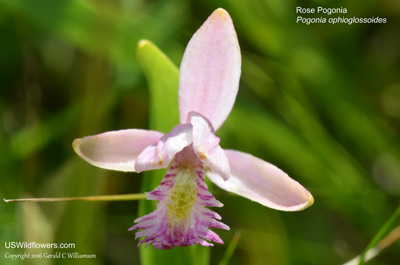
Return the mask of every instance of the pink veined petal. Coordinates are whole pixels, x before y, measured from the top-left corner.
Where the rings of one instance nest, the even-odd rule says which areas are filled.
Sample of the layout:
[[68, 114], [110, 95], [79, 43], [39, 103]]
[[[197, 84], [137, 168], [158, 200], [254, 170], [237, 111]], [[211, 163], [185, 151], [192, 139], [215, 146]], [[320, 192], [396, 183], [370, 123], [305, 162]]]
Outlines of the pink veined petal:
[[188, 124], [178, 124], [169, 133], [164, 135], [157, 143], [147, 147], [143, 152], [139, 155], [135, 164], [135, 168], [136, 172], [140, 172], [150, 170], [158, 169], [167, 167], [173, 159], [176, 153], [180, 152], [184, 148], [192, 143], [192, 125]]
[[219, 146], [220, 139], [216, 136], [212, 124], [208, 119], [202, 115], [196, 112], [190, 112], [188, 116], [188, 122], [192, 123], [193, 129], [193, 148], [196, 154], [200, 160], [214, 172], [221, 176], [225, 180], [229, 179], [230, 173], [230, 168], [228, 159], [225, 154], [224, 150]]
[[300, 211], [312, 205], [314, 200], [311, 194], [301, 185], [296, 181], [292, 179], [285, 173], [275, 166], [249, 154], [233, 150], [224, 150], [227, 156], [231, 167], [231, 175], [228, 181], [222, 181], [221, 177], [212, 172], [207, 172], [208, 177], [218, 186], [223, 189], [237, 194], [271, 208], [284, 211]]
[[241, 60], [240, 49], [233, 23], [228, 13], [224, 9], [220, 8], [213, 12], [210, 16], [193, 36], [188, 44], [184, 54], [180, 68], [179, 93], [179, 107], [181, 124], [185, 122], [189, 111], [196, 111], [209, 118], [216, 131], [220, 127], [228, 116], [233, 106], [237, 94], [241, 70]]
[[134, 129], [129, 129], [127, 130], [111, 131], [91, 136], [87, 136], [83, 138], [75, 139], [73, 143], [73, 147], [76, 153], [87, 162], [95, 166], [106, 169], [128, 172], [135, 172], [135, 162], [138, 156], [146, 147], [155, 143], [161, 138], [163, 134], [157, 131], [153, 131]]

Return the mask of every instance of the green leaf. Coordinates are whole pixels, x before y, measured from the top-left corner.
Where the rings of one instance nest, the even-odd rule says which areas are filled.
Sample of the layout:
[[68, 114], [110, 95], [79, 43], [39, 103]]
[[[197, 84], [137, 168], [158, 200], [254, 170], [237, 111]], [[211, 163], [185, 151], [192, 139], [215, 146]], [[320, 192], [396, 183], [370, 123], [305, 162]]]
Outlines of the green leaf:
[[[171, 62], [167, 56], [163, 53], [152, 43], [146, 40], [141, 40], [138, 44], [137, 55], [138, 53], [138, 59], [148, 81], [150, 92], [150, 129], [157, 130], [165, 133], [170, 131], [172, 127], [179, 123], [178, 100], [179, 69]], [[151, 247], [145, 248], [143, 244], [140, 248], [141, 264], [146, 265], [150, 265], [155, 264], [159, 265], [166, 264], [184, 265], [189, 264], [204, 265], [209, 263], [209, 248], [199, 246], [195, 246], [180, 248], [176, 248], [169, 250], [155, 250]], [[142, 184], [142, 192], [149, 192], [159, 185], [166, 171], [160, 170], [145, 173]], [[143, 200], [139, 204], [139, 217], [149, 213], [155, 209], [155, 202]]]
[[154, 44], [146, 40], [141, 40], [138, 44], [138, 59], [148, 81], [150, 92], [150, 128], [156, 130], [164, 132], [169, 132], [175, 125], [179, 123], [178, 100], [178, 92], [179, 70], [169, 59], [166, 55], [159, 50]]

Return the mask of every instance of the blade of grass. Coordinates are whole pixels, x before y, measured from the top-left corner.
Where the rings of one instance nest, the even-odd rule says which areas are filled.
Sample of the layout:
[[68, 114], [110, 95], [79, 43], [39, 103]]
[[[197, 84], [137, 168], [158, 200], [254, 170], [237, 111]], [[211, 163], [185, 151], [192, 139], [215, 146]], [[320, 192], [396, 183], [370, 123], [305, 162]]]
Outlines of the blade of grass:
[[51, 198], [30, 198], [8, 199], [2, 199], [6, 202], [48, 202], [69, 201], [124, 201], [137, 200], [141, 200], [146, 198], [146, 196], [143, 192], [139, 194], [133, 194], [111, 195], [89, 196], [73, 197]]
[[373, 238], [364, 251], [361, 253], [360, 258], [359, 264], [363, 264], [364, 262], [365, 257], [368, 251], [378, 245], [378, 244], [383, 237], [387, 234], [389, 230], [393, 225], [393, 224], [397, 219], [400, 215], [400, 204], [399, 206], [393, 214], [388, 220], [377, 233]]
[[394, 223], [400, 215], [400, 204], [399, 206], [390, 218], [386, 222], [377, 233], [370, 242], [361, 254], [353, 259], [345, 263], [344, 265], [359, 265], [363, 264], [376, 256], [384, 249], [390, 246], [400, 238], [400, 226], [398, 226], [389, 233], [390, 228], [392, 227]]
[[236, 231], [234, 235], [234, 236], [230, 242], [226, 251], [219, 264], [220, 265], [228, 265], [229, 261], [231, 258], [236, 248], [241, 235], [240, 231]]

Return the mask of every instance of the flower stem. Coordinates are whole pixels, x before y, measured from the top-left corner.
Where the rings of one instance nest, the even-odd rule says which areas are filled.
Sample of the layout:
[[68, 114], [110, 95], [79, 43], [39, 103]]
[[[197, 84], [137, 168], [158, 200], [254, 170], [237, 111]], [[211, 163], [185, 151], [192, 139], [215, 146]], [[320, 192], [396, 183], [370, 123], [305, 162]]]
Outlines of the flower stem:
[[52, 198], [31, 198], [9, 199], [2, 199], [6, 202], [48, 202], [69, 201], [123, 201], [138, 200], [142, 200], [146, 198], [146, 196], [143, 192], [138, 194], [133, 194], [111, 195], [89, 196], [78, 197], [74, 197]]

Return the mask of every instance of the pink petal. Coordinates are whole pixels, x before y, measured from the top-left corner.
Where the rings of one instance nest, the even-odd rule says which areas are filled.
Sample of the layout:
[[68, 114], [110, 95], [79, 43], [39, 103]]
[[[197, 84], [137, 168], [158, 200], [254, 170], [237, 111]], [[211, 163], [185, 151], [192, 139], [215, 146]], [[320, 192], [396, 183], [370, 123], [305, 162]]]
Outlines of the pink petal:
[[139, 172], [156, 169], [164, 168], [168, 166], [174, 158], [175, 154], [179, 152], [184, 148], [192, 143], [192, 126], [189, 124], [179, 124], [172, 129], [170, 133], [164, 135], [157, 143], [147, 147], [143, 152], [139, 155], [135, 164], [135, 170]]
[[210, 121], [205, 117], [198, 113], [194, 112], [190, 112], [188, 116], [188, 122], [192, 123], [193, 129], [193, 148], [196, 154], [200, 160], [214, 172], [221, 176], [225, 180], [229, 179], [230, 172], [230, 168], [228, 159], [225, 154], [224, 150], [219, 146], [220, 139], [216, 136], [212, 125]]
[[112, 131], [103, 133], [74, 140], [73, 147], [76, 153], [86, 161], [93, 165], [101, 168], [127, 172], [135, 172], [135, 162], [138, 156], [146, 147], [155, 143], [162, 137], [162, 133], [156, 131], [152, 131], [135, 129], [127, 129], [129, 130]]
[[292, 179], [280, 169], [273, 165], [249, 154], [233, 150], [224, 150], [227, 156], [231, 167], [231, 175], [228, 181], [223, 181], [220, 176], [212, 172], [207, 172], [208, 177], [217, 185], [221, 188], [252, 200], [271, 208], [284, 211], [297, 211], [302, 210], [312, 205], [314, 200], [311, 194], [302, 186], [296, 181]]
[[228, 13], [223, 9], [220, 8], [215, 11], [210, 16], [193, 36], [186, 49], [183, 58], [180, 69], [179, 92], [179, 106], [181, 123], [185, 123], [187, 115], [191, 111], [196, 111], [209, 118], [216, 130], [221, 126], [229, 114], [233, 106], [237, 94], [241, 70], [241, 55], [236, 33], [231, 19]]

